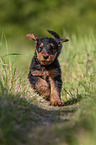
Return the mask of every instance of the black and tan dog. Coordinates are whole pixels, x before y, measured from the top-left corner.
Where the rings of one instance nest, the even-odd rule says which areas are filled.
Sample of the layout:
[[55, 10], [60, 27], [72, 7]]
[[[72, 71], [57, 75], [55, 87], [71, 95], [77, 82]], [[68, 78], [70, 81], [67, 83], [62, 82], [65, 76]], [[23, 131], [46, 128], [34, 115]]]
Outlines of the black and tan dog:
[[30, 70], [28, 77], [30, 82], [31, 83], [33, 88], [37, 90], [37, 92], [41, 95], [43, 95], [46, 100], [49, 100], [51, 105], [60, 106], [64, 105], [64, 104], [60, 99], [60, 95], [62, 86], [61, 73], [60, 66], [57, 58], [58, 58], [59, 55], [62, 47], [62, 43], [68, 41], [68, 39], [60, 39], [59, 35], [56, 32], [48, 30], [48, 32], [54, 36], [56, 38], [41, 37], [37, 37], [33, 34], [26, 34], [26, 38], [27, 37], [31, 40], [35, 40], [36, 49], [35, 52], [34, 56], [31, 63]]

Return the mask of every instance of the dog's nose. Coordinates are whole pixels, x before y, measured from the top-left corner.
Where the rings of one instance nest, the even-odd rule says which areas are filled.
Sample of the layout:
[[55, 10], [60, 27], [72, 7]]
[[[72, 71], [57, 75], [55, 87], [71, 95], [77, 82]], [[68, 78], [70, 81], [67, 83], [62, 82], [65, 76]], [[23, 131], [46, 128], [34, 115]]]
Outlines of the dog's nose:
[[48, 59], [49, 56], [47, 55], [43, 55], [44, 60], [45, 59]]

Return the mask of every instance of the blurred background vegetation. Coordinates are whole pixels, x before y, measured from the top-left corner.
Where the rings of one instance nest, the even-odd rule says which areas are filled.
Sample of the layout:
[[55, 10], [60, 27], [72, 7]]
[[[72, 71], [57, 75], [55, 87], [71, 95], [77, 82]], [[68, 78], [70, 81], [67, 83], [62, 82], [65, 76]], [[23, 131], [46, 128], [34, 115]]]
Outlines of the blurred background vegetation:
[[0, 33], [2, 33], [3, 32], [6, 36], [8, 41], [9, 40], [17, 41], [23, 42], [25, 38], [25, 34], [28, 33], [35, 33], [36, 35], [43, 36], [48, 35], [46, 31], [46, 29], [50, 29], [55, 31], [59, 33], [61, 36], [64, 32], [65, 36], [67, 32], [69, 34], [75, 33], [81, 35], [88, 33], [91, 30], [95, 32], [96, 32], [96, 0], [47, 0], [0, 0]]

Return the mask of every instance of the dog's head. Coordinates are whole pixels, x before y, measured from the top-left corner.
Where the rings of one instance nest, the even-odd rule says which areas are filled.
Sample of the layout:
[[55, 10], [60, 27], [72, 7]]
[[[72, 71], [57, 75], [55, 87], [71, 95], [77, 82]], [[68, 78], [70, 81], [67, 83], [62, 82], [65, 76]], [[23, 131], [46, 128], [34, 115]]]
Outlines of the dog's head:
[[30, 39], [31, 40], [35, 40], [36, 48], [37, 57], [39, 61], [41, 64], [42, 65], [48, 65], [52, 63], [59, 54], [61, 49], [62, 45], [63, 42], [67, 42], [69, 40], [67, 39], [60, 39], [59, 35], [55, 32], [53, 31], [48, 30], [48, 32], [54, 36], [56, 38], [41, 37], [37, 37], [33, 34], [26, 34], [26, 37]]

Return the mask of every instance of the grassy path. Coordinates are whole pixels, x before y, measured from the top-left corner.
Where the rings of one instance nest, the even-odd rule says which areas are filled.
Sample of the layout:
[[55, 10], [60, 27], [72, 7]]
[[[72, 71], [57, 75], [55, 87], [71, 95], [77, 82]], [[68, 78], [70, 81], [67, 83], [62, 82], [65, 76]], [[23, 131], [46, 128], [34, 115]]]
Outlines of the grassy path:
[[[14, 144], [14, 140], [19, 143], [22, 142], [26, 142], [26, 139], [29, 135], [30, 137], [30, 132], [32, 129], [38, 130], [41, 126], [41, 128], [45, 126], [50, 126], [54, 124], [64, 123], [64, 124], [68, 122], [73, 119], [73, 120], [75, 119], [76, 121], [76, 106], [72, 106], [56, 107], [49, 106], [48, 102], [44, 101], [40, 96], [37, 96], [40, 102], [35, 102], [36, 104], [31, 100], [28, 102], [28, 100], [26, 98], [18, 96], [12, 96], [10, 93], [8, 96], [8, 94], [5, 96], [0, 96], [0, 108], [1, 119], [0, 123], [1, 139], [1, 143], [2, 145], [5, 144], [5, 145], [10, 144], [8, 145]], [[42, 99], [42, 103], [41, 101]], [[24, 137], [25, 136], [27, 137]]]
[[[1, 45], [0, 46], [0, 52], [1, 50], [0, 57], [0, 145], [43, 145], [41, 144], [48, 145], [91, 145], [96, 145], [96, 43], [95, 36], [91, 35], [90, 37], [88, 36], [82, 38], [78, 38], [73, 35], [68, 45], [64, 45], [64, 48], [62, 48], [62, 52], [59, 59], [61, 65], [63, 85], [62, 90], [62, 99], [65, 103], [65, 106], [61, 107], [53, 107], [48, 105], [50, 104], [43, 99], [42, 100], [42, 96], [38, 96], [35, 92], [33, 92], [27, 80], [28, 69], [29, 65], [28, 64], [30, 55], [28, 55], [28, 60], [26, 59], [26, 55], [19, 56], [19, 51], [18, 54], [18, 58], [16, 58], [14, 53], [11, 54], [7, 48]], [[13, 57], [17, 65], [13, 66], [11, 57]], [[22, 71], [19, 65], [20, 64], [24, 66], [23, 71]], [[13, 49], [10, 51], [13, 52]], [[26, 69], [27, 75], [25, 72]], [[8, 53], [6, 56], [6, 52]], [[33, 55], [33, 49], [32, 52]]]

